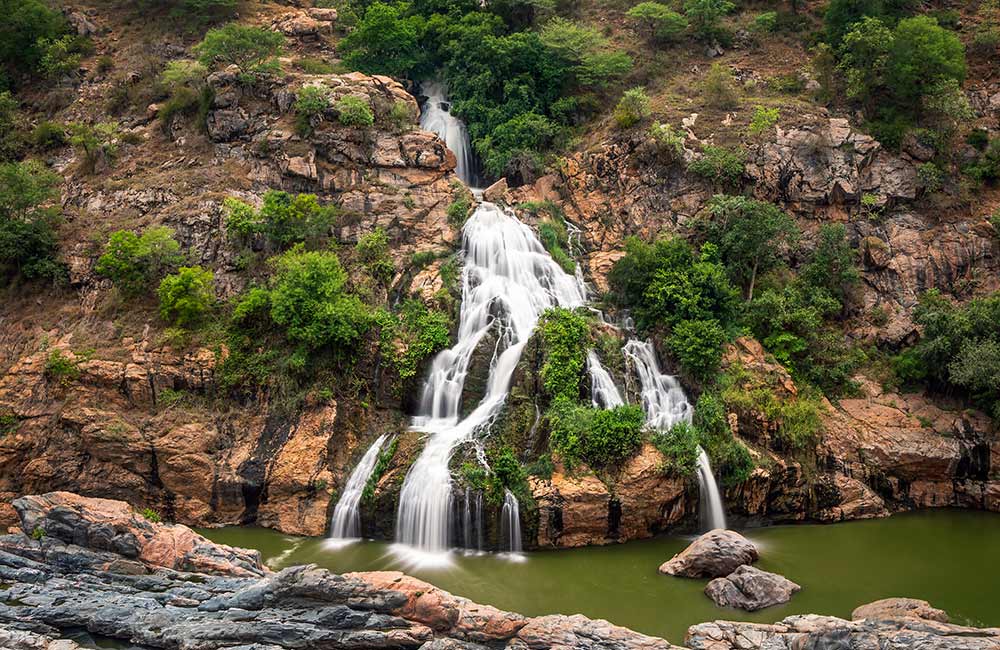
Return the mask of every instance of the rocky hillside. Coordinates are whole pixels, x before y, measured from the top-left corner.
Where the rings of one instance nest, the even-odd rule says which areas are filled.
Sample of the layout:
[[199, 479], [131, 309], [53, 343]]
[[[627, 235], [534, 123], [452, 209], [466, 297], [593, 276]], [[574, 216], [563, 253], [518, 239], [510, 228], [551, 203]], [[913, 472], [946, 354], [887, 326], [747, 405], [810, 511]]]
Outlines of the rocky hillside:
[[[706, 2], [644, 8], [584, 2], [568, 7], [515, 3], [442, 3], [442, 8], [344, 2], [95, 0], [47, 5], [34, 0], [18, 34], [38, 33], [18, 51], [1, 48], [0, 123], [0, 285], [0, 524], [14, 523], [11, 498], [55, 490], [119, 499], [187, 525], [257, 524], [296, 534], [323, 535], [348, 473], [378, 435], [395, 437], [362, 501], [366, 534], [391, 538], [400, 484], [423, 443], [408, 427], [429, 358], [454, 341], [461, 291], [461, 228], [475, 201], [457, 177], [455, 153], [419, 125], [421, 80], [443, 74], [468, 129], [482, 175], [501, 182], [486, 197], [513, 207], [567, 272], [580, 270], [605, 321], [588, 314], [553, 314], [524, 353], [504, 413], [479, 448], [461, 448], [453, 462], [457, 491], [481, 491], [492, 513], [506, 488], [522, 500], [527, 544], [558, 547], [617, 542], [697, 525], [693, 451], [704, 446], [718, 471], [730, 515], [743, 522], [836, 521], [923, 507], [956, 506], [1000, 511], [1000, 441], [997, 437], [1000, 233], [1000, 12], [993, 3], [914, 2], [870, 16], [850, 2]], [[632, 336], [654, 341], [663, 369], [680, 377], [696, 414], [692, 428], [657, 434], [636, 426], [601, 441], [580, 339], [594, 349], [632, 404], [641, 392], [620, 347]], [[468, 411], [485, 389], [496, 333], [482, 343], [466, 384], [463, 405]], [[938, 44], [915, 58], [939, 63], [926, 82], [903, 76], [916, 41]], [[857, 58], [875, 43], [880, 67], [865, 77]]]

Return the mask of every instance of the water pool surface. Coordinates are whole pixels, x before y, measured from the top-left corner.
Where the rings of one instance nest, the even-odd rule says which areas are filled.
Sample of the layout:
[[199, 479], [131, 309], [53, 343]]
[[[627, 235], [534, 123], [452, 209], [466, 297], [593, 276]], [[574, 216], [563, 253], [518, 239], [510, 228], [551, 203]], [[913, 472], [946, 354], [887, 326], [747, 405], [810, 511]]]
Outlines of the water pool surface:
[[816, 613], [849, 618], [854, 607], [880, 598], [901, 596], [925, 599], [948, 612], [953, 622], [978, 626], [1000, 626], [1000, 515], [960, 510], [937, 510], [903, 514], [884, 519], [825, 525], [776, 526], [743, 531], [762, 551], [757, 567], [782, 574], [804, 587], [788, 604], [753, 613], [716, 607], [702, 592], [707, 581], [659, 575], [656, 567], [689, 544], [690, 538], [667, 537], [602, 547], [524, 553], [519, 561], [497, 555], [454, 555], [452, 566], [445, 568], [417, 568], [400, 559], [386, 542], [365, 541], [335, 549], [321, 539], [292, 537], [267, 529], [232, 527], [199, 531], [216, 542], [261, 550], [264, 560], [274, 569], [311, 562], [336, 572], [399, 569], [451, 592], [479, 602], [531, 616], [556, 613], [582, 613], [680, 644], [689, 625], [715, 619], [773, 622], [791, 614]]

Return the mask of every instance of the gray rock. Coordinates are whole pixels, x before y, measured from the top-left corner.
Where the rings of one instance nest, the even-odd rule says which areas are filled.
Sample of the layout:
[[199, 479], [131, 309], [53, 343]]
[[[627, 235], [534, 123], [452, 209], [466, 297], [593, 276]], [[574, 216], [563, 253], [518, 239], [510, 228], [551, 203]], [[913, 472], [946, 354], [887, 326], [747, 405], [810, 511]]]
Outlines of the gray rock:
[[754, 563], [759, 557], [757, 549], [750, 541], [736, 532], [721, 529], [717, 529], [705, 533], [693, 542], [683, 551], [659, 567], [661, 573], [677, 576], [700, 578], [714, 578], [728, 575], [741, 565]]
[[889, 620], [903, 618], [915, 618], [945, 623], [950, 622], [947, 613], [934, 607], [924, 600], [905, 598], [888, 598], [872, 602], [855, 609], [852, 613], [852, 620], [868, 619]]
[[800, 590], [801, 586], [777, 574], [765, 571], [743, 564], [727, 577], [713, 579], [706, 585], [705, 592], [717, 605], [724, 607], [733, 607], [750, 611], [755, 611], [789, 601], [792, 595]]

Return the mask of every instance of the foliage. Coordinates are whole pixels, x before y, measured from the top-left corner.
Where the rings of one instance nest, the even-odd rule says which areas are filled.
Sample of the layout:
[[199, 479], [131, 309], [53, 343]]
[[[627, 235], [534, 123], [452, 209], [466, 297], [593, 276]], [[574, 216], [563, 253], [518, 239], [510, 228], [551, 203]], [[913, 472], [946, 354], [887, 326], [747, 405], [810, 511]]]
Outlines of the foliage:
[[717, 186], [737, 186], [741, 180], [745, 170], [746, 152], [741, 149], [710, 145], [705, 144], [703, 147], [701, 156], [691, 162], [688, 166], [688, 171], [705, 179]]
[[0, 15], [4, 16], [0, 24], [0, 90], [5, 90], [3, 81], [5, 77], [13, 81], [20, 75], [37, 71], [45, 53], [45, 44], [58, 39], [69, 30], [64, 18], [59, 12], [50, 8], [41, 0], [0, 0]]
[[373, 2], [367, 7], [359, 23], [338, 45], [346, 66], [375, 74], [402, 77], [412, 70], [421, 68], [423, 61], [423, 54], [419, 45], [419, 41], [425, 29], [425, 21], [420, 15], [407, 15], [408, 3], [391, 3]]
[[363, 127], [371, 127], [374, 123], [374, 115], [368, 101], [359, 97], [351, 95], [346, 95], [340, 99], [335, 103], [334, 108], [338, 115], [338, 120], [343, 126]]
[[702, 380], [712, 377], [718, 369], [722, 355], [722, 346], [728, 338], [719, 321], [713, 319], [703, 320], [682, 320], [673, 327], [668, 341], [668, 345], [672, 353], [680, 362], [684, 370], [695, 378]]
[[42, 53], [39, 65], [40, 69], [47, 78], [55, 79], [75, 73], [79, 68], [82, 56], [79, 50], [79, 42], [77, 37], [70, 35], [65, 35], [58, 38], [40, 38], [37, 44]]
[[540, 33], [541, 42], [563, 61], [568, 73], [578, 84], [591, 88], [605, 88], [610, 81], [623, 75], [631, 69], [632, 58], [621, 52], [607, 50], [607, 39], [596, 30], [557, 16], [549, 20], [543, 27]]
[[389, 467], [395, 455], [399, 445], [399, 437], [393, 437], [380, 451], [372, 472], [368, 478], [362, 493], [362, 500], [366, 503], [374, 502], [375, 490], [379, 482]]
[[723, 486], [727, 487], [740, 484], [746, 481], [755, 467], [755, 463], [746, 446], [734, 437], [728, 423], [726, 406], [717, 388], [702, 393], [695, 405], [693, 423], [699, 443], [707, 453], [714, 470]]
[[664, 457], [661, 471], [668, 476], [686, 478], [694, 476], [697, 470], [700, 433], [695, 427], [685, 422], [679, 422], [666, 431], [658, 431], [653, 434], [651, 440], [653, 444]]
[[995, 182], [1000, 180], [1000, 138], [995, 138], [987, 144], [974, 163], [966, 168], [965, 172], [975, 179], [981, 182]]
[[275, 58], [281, 53], [285, 42], [284, 36], [277, 32], [263, 28], [230, 23], [222, 27], [210, 30], [201, 42], [194, 47], [194, 51], [203, 65], [208, 68], [219, 66], [235, 65], [239, 70], [241, 82], [251, 85], [265, 76], [278, 72], [280, 66]]
[[842, 224], [824, 224], [820, 229], [810, 260], [800, 270], [799, 276], [807, 285], [824, 289], [832, 296], [842, 303], [846, 302], [848, 291], [860, 282], [860, 274], [857, 268], [856, 254], [847, 240], [846, 227]]
[[533, 171], [541, 166], [541, 159], [537, 153], [550, 145], [557, 132], [556, 126], [545, 116], [532, 112], [528, 112], [516, 116], [504, 123], [497, 125], [495, 129], [479, 141], [478, 148], [484, 167], [488, 173], [499, 176], [509, 173], [516, 174], [519, 166]]
[[688, 19], [675, 11], [665, 4], [651, 1], [645, 1], [634, 6], [626, 12], [626, 16], [639, 25], [649, 40], [655, 43], [667, 43], [677, 40], [689, 26]]
[[575, 404], [566, 399], [558, 399], [547, 413], [550, 426], [550, 443], [553, 449], [570, 468], [584, 461], [593, 468], [605, 468], [619, 465], [633, 454], [641, 446], [645, 417], [640, 405], [625, 405], [610, 409], [599, 409]]
[[48, 121], [40, 121], [34, 128], [31, 133], [31, 143], [37, 148], [41, 150], [49, 150], [66, 144], [67, 140], [66, 126], [59, 123]]
[[756, 106], [748, 128], [748, 134], [752, 137], [757, 138], [770, 131], [774, 128], [778, 121], [780, 113], [779, 108], [769, 108], [759, 105]]
[[724, 110], [735, 108], [739, 103], [739, 93], [731, 69], [721, 63], [713, 63], [705, 77], [702, 83], [702, 91], [707, 105], [713, 108]]
[[226, 214], [226, 228], [230, 235], [247, 244], [258, 236], [263, 236], [272, 248], [280, 250], [298, 242], [313, 246], [325, 239], [338, 214], [336, 207], [321, 205], [314, 194], [291, 194], [281, 191], [269, 190], [264, 194], [262, 207], [258, 210], [238, 199], [228, 197], [223, 204]]
[[0, 162], [18, 158], [22, 150], [25, 138], [21, 127], [22, 119], [19, 110], [19, 102], [7, 91], [0, 91]]
[[173, 237], [174, 231], [167, 227], [161, 226], [147, 229], [141, 235], [125, 230], [117, 231], [110, 236], [105, 253], [101, 255], [95, 267], [95, 272], [110, 279], [116, 287], [126, 295], [135, 296], [147, 290], [163, 276], [181, 264], [184, 258], [180, 251], [180, 246]]
[[617, 125], [622, 128], [629, 128], [647, 118], [651, 113], [650, 101], [643, 88], [637, 87], [625, 91], [615, 108], [613, 114], [614, 119]]
[[69, 124], [69, 134], [69, 143], [83, 152], [84, 157], [83, 168], [91, 173], [97, 171], [99, 163], [112, 162], [117, 155], [120, 138], [119, 124], [113, 122], [102, 122], [91, 125], [82, 123]]
[[866, 17], [877, 18], [890, 24], [916, 6], [916, 0], [831, 0], [827, 6], [824, 18], [825, 29], [827, 42], [834, 47], [839, 47], [842, 41], [855, 25], [860, 22]]
[[370, 325], [371, 319], [367, 309], [357, 296], [347, 290], [347, 276], [336, 254], [330, 251], [305, 251], [298, 246], [271, 260], [274, 274], [268, 296], [270, 317], [277, 324], [283, 327], [288, 340], [309, 350], [328, 346], [336, 350], [348, 352]]
[[671, 327], [682, 321], [696, 321], [715, 320], [721, 323], [734, 322], [737, 310], [738, 294], [730, 283], [715, 246], [706, 243], [697, 254], [685, 240], [677, 238], [664, 238], [651, 245], [634, 238], [626, 240], [626, 255], [615, 263], [609, 275], [612, 299], [620, 306], [631, 309], [639, 329], [650, 329], [659, 325]]
[[581, 390], [581, 380], [586, 362], [586, 346], [582, 344], [589, 336], [589, 327], [585, 318], [578, 313], [564, 308], [552, 308], [542, 314], [538, 326], [544, 347], [544, 355], [540, 375], [543, 390], [552, 402], [560, 399], [575, 403], [579, 399]]
[[160, 84], [169, 96], [160, 107], [158, 117], [165, 129], [169, 129], [174, 117], [179, 114], [198, 114], [202, 123], [214, 98], [213, 90], [206, 82], [207, 70], [202, 64], [193, 60], [182, 59], [169, 62], [160, 76]]
[[359, 259], [374, 279], [387, 284], [395, 273], [395, 266], [389, 254], [389, 246], [387, 234], [383, 228], [378, 227], [373, 231], [360, 236], [355, 247]]
[[660, 156], [669, 162], [677, 162], [683, 160], [685, 136], [682, 131], [674, 129], [670, 124], [661, 123], [657, 121], [650, 128], [649, 134], [655, 145]]
[[64, 387], [78, 378], [80, 374], [80, 370], [77, 362], [65, 354], [59, 349], [53, 349], [47, 357], [45, 367], [45, 375], [48, 380], [57, 382]]
[[753, 301], [754, 287], [758, 275], [769, 271], [781, 263], [781, 254], [797, 241], [798, 230], [793, 219], [774, 204], [740, 196], [717, 195], [709, 201], [708, 210], [709, 218], [699, 220], [698, 226], [705, 238], [717, 246], [733, 280], [744, 288], [748, 301]]
[[401, 380], [408, 380], [416, 376], [423, 361], [449, 344], [450, 321], [447, 314], [438, 310], [430, 309], [420, 300], [411, 299], [404, 302], [401, 309], [397, 312], [380, 311], [375, 314], [375, 319], [380, 328], [380, 349], [383, 356], [392, 364]]
[[506, 444], [488, 449], [487, 456], [490, 467], [489, 477], [487, 481], [487, 499], [492, 503], [498, 503], [502, 502], [505, 490], [510, 490], [521, 502], [530, 501], [531, 495], [527, 480], [527, 474], [517, 457], [513, 449]]
[[774, 428], [774, 444], [779, 450], [788, 451], [808, 448], [815, 440], [822, 429], [821, 412], [823, 408], [819, 398], [805, 391], [796, 396], [779, 395], [771, 386], [758, 383], [740, 368], [731, 368], [722, 376], [720, 384], [720, 398], [728, 409], [771, 424]]
[[457, 229], [463, 227], [472, 209], [472, 203], [469, 192], [463, 190], [453, 201], [448, 207], [446, 213], [448, 222], [452, 227]]
[[683, 10], [689, 21], [693, 32], [700, 38], [707, 40], [718, 39], [726, 35], [720, 26], [721, 18], [735, 9], [735, 4], [729, 0], [683, 0]]
[[161, 523], [162, 519], [159, 513], [152, 509], [153, 508], [146, 507], [140, 513], [143, 518], [152, 523]]
[[177, 273], [164, 277], [159, 286], [158, 293], [162, 318], [180, 327], [186, 327], [199, 323], [211, 309], [215, 300], [213, 285], [213, 273], [198, 266], [180, 267]]
[[56, 188], [59, 178], [36, 162], [29, 161], [20, 163], [0, 163], [0, 273], [8, 279], [16, 274], [28, 279], [41, 278], [56, 279], [64, 275], [64, 267], [57, 260], [58, 245], [55, 228], [59, 215], [58, 207], [49, 207], [58, 196]]
[[569, 247], [569, 239], [563, 211], [558, 205], [550, 201], [524, 203], [520, 207], [535, 216], [546, 214], [538, 220], [538, 234], [540, 240], [553, 259], [566, 273], [571, 274], [575, 273], [576, 263], [568, 253]]

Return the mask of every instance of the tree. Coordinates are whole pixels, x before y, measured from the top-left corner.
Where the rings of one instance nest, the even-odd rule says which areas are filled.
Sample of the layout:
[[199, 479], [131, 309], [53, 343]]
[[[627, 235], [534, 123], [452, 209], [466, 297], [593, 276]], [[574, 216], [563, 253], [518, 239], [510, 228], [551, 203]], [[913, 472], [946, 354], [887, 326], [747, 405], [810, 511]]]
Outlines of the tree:
[[316, 244], [327, 236], [337, 213], [335, 207], [321, 205], [314, 194], [291, 194], [282, 191], [268, 190], [263, 197], [263, 204], [259, 211], [249, 204], [234, 198], [225, 199], [224, 206], [227, 213], [225, 226], [230, 235], [247, 244], [261, 234], [275, 249], [281, 249], [296, 243]]
[[275, 72], [280, 68], [275, 58], [282, 50], [285, 43], [283, 34], [267, 29], [230, 23], [220, 28], [213, 29], [208, 32], [202, 42], [195, 46], [194, 50], [200, 62], [206, 67], [210, 68], [220, 65], [234, 65], [239, 69], [241, 81], [250, 84], [264, 76]]
[[487, 172], [495, 176], [531, 177], [541, 161], [538, 152], [550, 145], [557, 132], [557, 128], [545, 116], [530, 112], [517, 116], [495, 128], [491, 134], [482, 139], [478, 148], [482, 157], [483, 165]]
[[729, 271], [734, 280], [744, 286], [748, 302], [753, 300], [755, 282], [759, 274], [769, 271], [780, 263], [782, 251], [796, 240], [798, 232], [793, 219], [775, 205], [741, 196], [716, 195], [709, 203], [708, 211], [710, 218], [699, 222], [706, 239], [716, 244]]
[[311, 350], [329, 346], [337, 350], [349, 350], [369, 327], [371, 319], [367, 309], [357, 296], [347, 291], [347, 276], [336, 254], [330, 251], [305, 251], [297, 247], [272, 260], [274, 275], [269, 295], [271, 320], [284, 327], [289, 340]]
[[883, 85], [885, 72], [894, 38], [892, 33], [880, 19], [865, 16], [842, 38], [839, 67], [846, 80], [846, 88], [848, 97], [859, 100], [870, 110], [870, 105], [874, 100], [877, 89]]
[[64, 274], [64, 268], [57, 260], [58, 244], [54, 227], [58, 217], [58, 209], [48, 205], [58, 197], [56, 188], [59, 178], [37, 163], [29, 162], [0, 164], [0, 269], [6, 277], [19, 274], [26, 278], [57, 278]]
[[692, 30], [700, 37], [706, 40], [718, 38], [720, 31], [719, 23], [722, 17], [735, 9], [735, 4], [727, 0], [684, 0], [683, 7], [684, 12], [690, 22]]
[[613, 115], [615, 122], [622, 128], [629, 128], [650, 116], [651, 112], [650, 101], [643, 88], [637, 87], [625, 91], [614, 110]]
[[606, 86], [610, 80], [621, 76], [631, 69], [632, 59], [622, 51], [606, 51], [607, 39], [593, 28], [582, 26], [564, 18], [554, 17], [545, 24], [540, 33], [541, 42], [563, 61], [574, 77], [577, 85], [598, 88]]
[[182, 263], [184, 258], [180, 251], [180, 246], [173, 237], [174, 231], [166, 226], [151, 227], [138, 236], [132, 231], [120, 230], [110, 236], [105, 252], [98, 260], [95, 270], [98, 274], [108, 278], [124, 293], [131, 296], [138, 295]]
[[0, 22], [0, 90], [4, 89], [3, 76], [5, 70], [12, 82], [16, 76], [34, 71], [40, 63], [45, 50], [42, 44], [47, 39], [57, 39], [67, 31], [67, 24], [62, 15], [46, 6], [41, 0], [0, 0], [0, 14], [3, 18]]
[[856, 264], [856, 254], [847, 241], [847, 232], [844, 224], [824, 224], [819, 231], [811, 259], [800, 271], [799, 277], [811, 286], [825, 289], [843, 304], [846, 300], [848, 291], [861, 280]]
[[683, 320], [676, 324], [672, 330], [668, 342], [669, 348], [681, 363], [682, 367], [695, 378], [702, 380], [712, 377], [718, 369], [722, 356], [722, 346], [726, 339], [725, 331], [716, 319], [705, 320]]
[[636, 5], [626, 12], [626, 16], [639, 25], [640, 29], [644, 32], [649, 40], [654, 42], [663, 43], [674, 41], [688, 28], [689, 24], [687, 18], [673, 10], [667, 5], [658, 2], [646, 1]]
[[213, 285], [213, 273], [199, 266], [180, 267], [176, 273], [163, 278], [158, 288], [158, 295], [160, 303], [160, 313], [163, 319], [182, 327], [186, 327], [197, 323], [209, 312], [215, 300]]
[[21, 128], [22, 119], [19, 112], [19, 102], [7, 91], [0, 91], [0, 162], [2, 162], [16, 158], [21, 152], [24, 145], [24, 135]]
[[927, 16], [917, 16], [900, 21], [895, 30], [886, 70], [886, 84], [895, 101], [913, 111], [919, 111], [921, 98], [926, 95], [942, 81], [951, 79], [960, 83], [965, 80], [966, 70], [964, 47], [956, 34], [939, 26], [935, 18]]
[[423, 34], [424, 22], [420, 16], [406, 16], [407, 3], [389, 4], [374, 1], [367, 9], [357, 27], [340, 42], [339, 47], [346, 65], [371, 74], [380, 74], [397, 77], [406, 77], [424, 63], [419, 43]]

